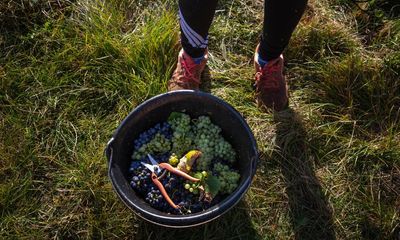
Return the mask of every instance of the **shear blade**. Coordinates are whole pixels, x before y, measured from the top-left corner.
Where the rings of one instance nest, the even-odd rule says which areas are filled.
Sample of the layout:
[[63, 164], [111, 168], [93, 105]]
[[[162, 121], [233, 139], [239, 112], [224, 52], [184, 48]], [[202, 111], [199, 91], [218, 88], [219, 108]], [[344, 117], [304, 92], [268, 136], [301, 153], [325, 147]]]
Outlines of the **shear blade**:
[[152, 173], [156, 172], [155, 166], [153, 165], [148, 164], [143, 162], [140, 163], [152, 172], [154, 172]]
[[148, 157], [150, 161], [153, 165], [158, 165], [158, 162], [149, 154], [147, 154]]

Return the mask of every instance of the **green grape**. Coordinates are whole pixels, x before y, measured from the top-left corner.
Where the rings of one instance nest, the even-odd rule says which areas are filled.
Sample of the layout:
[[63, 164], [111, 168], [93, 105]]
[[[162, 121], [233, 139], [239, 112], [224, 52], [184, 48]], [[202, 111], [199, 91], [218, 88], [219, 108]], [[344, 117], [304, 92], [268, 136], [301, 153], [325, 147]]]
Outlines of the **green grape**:
[[157, 133], [149, 143], [145, 144], [138, 149], [138, 150], [133, 153], [132, 158], [134, 160], [139, 160], [146, 156], [147, 154], [162, 153], [160, 154], [165, 153], [170, 151], [171, 149], [171, 141], [167, 139], [163, 134]]
[[215, 147], [215, 156], [226, 160], [232, 163], [235, 161], [236, 155], [236, 154], [232, 146], [224, 139], [220, 136], [217, 140], [217, 144]]
[[169, 161], [168, 161], [170, 165], [175, 166], [177, 166], [179, 162], [179, 160], [175, 154], [172, 154], [169, 159]]
[[213, 124], [208, 116], [200, 116], [194, 123], [194, 144], [203, 154], [201, 158], [199, 159], [198, 166], [200, 170], [208, 170], [210, 167], [211, 161], [216, 158], [220, 158], [232, 163], [236, 160], [236, 154], [232, 146], [222, 137], [221, 132], [221, 128]]
[[182, 113], [173, 113], [168, 120], [169, 125], [170, 124], [173, 131], [172, 142], [172, 148], [171, 152], [176, 154], [176, 155], [180, 157], [187, 152], [191, 150], [193, 142], [193, 135], [190, 123], [191, 123], [191, 120], [189, 115]]
[[216, 173], [221, 185], [220, 186], [220, 192], [223, 193], [229, 194], [231, 193], [237, 188], [239, 179], [240, 179], [240, 174], [233, 170], [229, 168], [229, 166], [220, 163], [216, 163], [215, 165], [214, 163], [214, 170]]

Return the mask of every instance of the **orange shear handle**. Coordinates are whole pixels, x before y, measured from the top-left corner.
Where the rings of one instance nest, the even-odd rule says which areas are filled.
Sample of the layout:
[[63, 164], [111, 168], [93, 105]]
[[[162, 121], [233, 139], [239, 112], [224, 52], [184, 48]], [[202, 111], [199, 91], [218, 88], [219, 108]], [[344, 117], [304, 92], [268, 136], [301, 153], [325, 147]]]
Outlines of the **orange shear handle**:
[[160, 181], [158, 179], [157, 175], [154, 173], [152, 173], [151, 176], [153, 182], [158, 188], [163, 196], [170, 206], [176, 209], [180, 208], [178, 207], [171, 199], [168, 195], [164, 187]]
[[190, 181], [197, 182], [201, 180], [196, 178], [195, 178], [182, 171], [175, 168], [169, 164], [167, 163], [161, 163], [158, 165], [162, 168], [164, 168], [171, 172], [175, 174], [183, 177]]

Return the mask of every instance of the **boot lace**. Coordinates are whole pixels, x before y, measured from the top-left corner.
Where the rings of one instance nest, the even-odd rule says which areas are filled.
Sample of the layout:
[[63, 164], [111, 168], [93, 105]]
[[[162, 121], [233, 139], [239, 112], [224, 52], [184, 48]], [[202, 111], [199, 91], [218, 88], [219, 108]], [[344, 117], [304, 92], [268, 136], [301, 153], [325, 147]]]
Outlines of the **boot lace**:
[[270, 66], [265, 66], [262, 70], [257, 72], [255, 76], [256, 80], [257, 83], [261, 85], [259, 86], [264, 89], [278, 89], [279, 87], [279, 78], [276, 76], [280, 74], [279, 73], [280, 69], [278, 65], [274, 65]]
[[183, 83], [187, 83], [194, 82], [198, 84], [200, 84], [200, 80], [196, 75], [195, 73], [197, 72], [196, 69], [197, 71], [198, 64], [188, 62], [183, 60], [182, 62], [181, 60], [181, 64], [183, 71], [183, 75], [180, 76], [182, 76], [179, 80]]

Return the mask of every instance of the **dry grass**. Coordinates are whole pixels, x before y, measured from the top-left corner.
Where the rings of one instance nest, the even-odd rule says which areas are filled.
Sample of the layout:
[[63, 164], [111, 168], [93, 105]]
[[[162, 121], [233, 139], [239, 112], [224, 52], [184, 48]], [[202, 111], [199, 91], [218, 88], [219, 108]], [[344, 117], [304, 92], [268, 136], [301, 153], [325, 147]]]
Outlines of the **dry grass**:
[[[363, 11], [348, 0], [326, 1], [312, 1], [286, 52], [286, 72], [290, 86], [290, 109], [274, 114], [263, 112], [256, 107], [252, 85], [253, 71], [251, 57], [261, 29], [262, 3], [257, 1], [221, 1], [210, 36], [210, 68], [212, 80], [208, 90], [230, 103], [244, 115], [256, 136], [261, 154], [260, 165], [252, 185], [243, 201], [233, 210], [211, 223], [190, 229], [173, 230], [155, 226], [140, 219], [126, 208], [112, 190], [107, 174], [103, 149], [113, 131], [124, 117], [140, 102], [166, 90], [166, 84], [176, 61], [178, 33], [175, 1], [156, 1], [77, 0], [70, 1], [30, 1], [7, 1], [0, 3], [0, 218], [0, 239], [91, 238], [184, 239], [398, 239], [400, 235], [400, 155], [399, 114], [400, 110], [399, 59], [400, 22], [396, 10], [390, 11], [386, 1], [363, 2]], [[22, 9], [21, 4], [26, 2], [37, 4]]]

